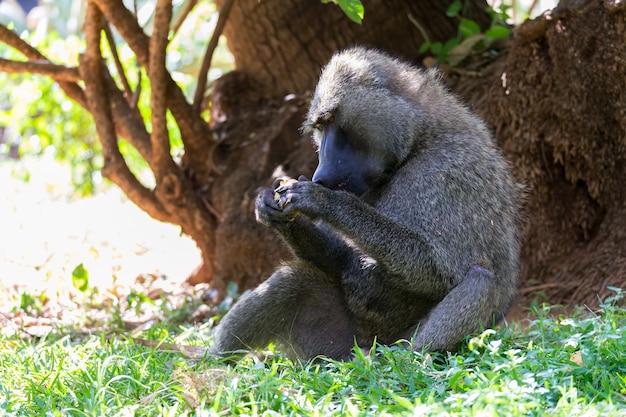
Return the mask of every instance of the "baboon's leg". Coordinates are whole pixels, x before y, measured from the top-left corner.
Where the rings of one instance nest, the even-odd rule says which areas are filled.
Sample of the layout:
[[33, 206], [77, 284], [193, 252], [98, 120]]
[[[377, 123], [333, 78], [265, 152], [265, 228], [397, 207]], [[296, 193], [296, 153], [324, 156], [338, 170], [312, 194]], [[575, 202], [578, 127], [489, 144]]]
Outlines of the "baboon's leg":
[[337, 283], [331, 281], [318, 270], [306, 264], [293, 264], [280, 268], [266, 281], [249, 294], [238, 301], [224, 317], [215, 330], [214, 344], [211, 349], [212, 353], [224, 355], [234, 351], [264, 348], [271, 340], [288, 348], [299, 358], [308, 359], [321, 355], [339, 359], [349, 356], [354, 342], [355, 330], [345, 306], [345, 301]]
[[[431, 350], [456, 350], [461, 340], [469, 334], [490, 327], [501, 318], [511, 300], [497, 284], [497, 280], [491, 272], [479, 266], [473, 266], [459, 285], [449, 292], [447, 296], [433, 308], [426, 320], [421, 323], [413, 343], [413, 349], [420, 350], [424, 348]], [[408, 340], [414, 334], [407, 334]]]

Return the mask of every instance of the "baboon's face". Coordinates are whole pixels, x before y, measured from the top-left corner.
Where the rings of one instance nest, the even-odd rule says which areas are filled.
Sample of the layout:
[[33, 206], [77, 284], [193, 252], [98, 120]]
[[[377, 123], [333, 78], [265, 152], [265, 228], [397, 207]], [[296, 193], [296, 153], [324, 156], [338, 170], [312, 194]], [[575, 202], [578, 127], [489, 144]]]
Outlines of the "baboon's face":
[[360, 196], [379, 183], [407, 157], [416, 136], [416, 121], [419, 117], [417, 109], [402, 95], [403, 91], [395, 86], [395, 80], [402, 71], [392, 71], [389, 65], [391, 61], [372, 52], [355, 51], [337, 56], [324, 68], [317, 86], [303, 128], [303, 133], [311, 134], [319, 152], [319, 165], [312, 180], [328, 188], [345, 190]]
[[380, 159], [361, 146], [358, 140], [351, 136], [350, 132], [341, 128], [332, 118], [328, 120], [318, 122], [314, 127], [317, 135], [322, 136], [319, 140], [319, 163], [312, 180], [328, 188], [338, 190], [344, 190], [360, 196], [367, 192], [375, 183], [382, 173], [383, 167]]

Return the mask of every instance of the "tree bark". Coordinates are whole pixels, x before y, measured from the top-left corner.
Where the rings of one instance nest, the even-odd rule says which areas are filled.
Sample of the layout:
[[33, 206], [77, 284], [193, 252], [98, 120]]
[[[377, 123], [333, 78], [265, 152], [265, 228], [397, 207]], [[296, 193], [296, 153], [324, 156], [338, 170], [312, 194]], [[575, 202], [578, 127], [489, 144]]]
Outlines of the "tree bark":
[[[234, 5], [224, 32], [230, 49], [234, 56], [238, 70], [254, 75], [257, 81], [279, 94], [302, 93], [314, 87], [322, 65], [326, 63], [334, 52], [354, 44], [361, 44], [384, 49], [400, 57], [413, 59], [425, 39], [411, 20], [419, 22], [432, 41], [446, 41], [457, 35], [458, 19], [447, 17], [445, 13], [451, 1], [364, 0], [365, 17], [361, 25], [353, 23], [339, 8], [332, 4], [323, 4], [319, 1], [238, 0]], [[482, 28], [489, 26], [490, 18], [485, 12], [487, 5], [484, 0], [466, 1], [464, 15], [478, 23]], [[217, 0], [216, 4], [222, 4], [223, 0]]]
[[623, 188], [626, 175], [626, 30], [626, 8], [623, 2], [603, 1], [564, 1], [554, 10], [521, 26], [511, 41], [511, 49], [492, 69], [491, 79], [484, 80], [484, 89], [469, 84], [464, 90], [487, 120], [494, 126], [503, 149], [514, 165], [516, 173], [528, 186], [522, 277], [526, 286], [544, 288], [553, 301], [566, 304], [584, 302], [595, 305], [599, 298], [611, 293], [606, 286], [626, 287], [626, 193]]

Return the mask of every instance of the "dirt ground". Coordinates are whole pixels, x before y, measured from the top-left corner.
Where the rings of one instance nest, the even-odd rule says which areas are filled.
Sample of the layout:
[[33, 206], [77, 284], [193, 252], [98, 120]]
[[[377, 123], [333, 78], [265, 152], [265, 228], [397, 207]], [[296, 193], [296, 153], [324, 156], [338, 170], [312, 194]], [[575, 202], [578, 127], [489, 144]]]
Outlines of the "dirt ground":
[[[181, 235], [178, 227], [153, 220], [133, 204], [114, 186], [101, 186], [95, 196], [82, 199], [72, 198], [73, 189], [70, 178], [70, 169], [47, 157], [17, 161], [0, 161], [0, 328], [9, 333], [29, 327], [33, 333], [45, 333], [59, 322], [70, 322], [82, 313], [84, 295], [73, 286], [72, 272], [81, 262], [88, 273], [88, 285], [95, 288], [100, 297], [114, 299], [135, 290], [147, 294], [166, 293], [180, 297], [199, 294], [207, 288], [189, 286], [183, 282], [200, 261], [200, 254], [192, 240]], [[30, 302], [24, 295], [35, 297], [32, 309], [18, 308]], [[30, 176], [28, 183], [22, 179]]]

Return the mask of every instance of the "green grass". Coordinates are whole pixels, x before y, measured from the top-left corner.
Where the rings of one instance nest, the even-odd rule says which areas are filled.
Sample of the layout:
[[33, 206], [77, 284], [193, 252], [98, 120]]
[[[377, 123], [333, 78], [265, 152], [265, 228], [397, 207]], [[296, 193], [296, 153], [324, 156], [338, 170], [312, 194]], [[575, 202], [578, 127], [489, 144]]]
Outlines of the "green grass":
[[[413, 353], [399, 346], [376, 346], [374, 357], [358, 354], [351, 362], [318, 361], [313, 363], [293, 362], [272, 351], [247, 356], [234, 366], [214, 359], [193, 361], [176, 352], [146, 347], [127, 338], [102, 336], [25, 339], [16, 336], [0, 338], [0, 416], [198, 416], [229, 415], [381, 416], [390, 415], [413, 416], [626, 416], [626, 316], [621, 291], [616, 289], [616, 296], [606, 301], [598, 312], [555, 317], [548, 306], [536, 306], [525, 326], [487, 332], [470, 339], [466, 347], [456, 354]], [[209, 325], [197, 327], [168, 325], [166, 321], [141, 334], [142, 338], [188, 345], [210, 344]]]

